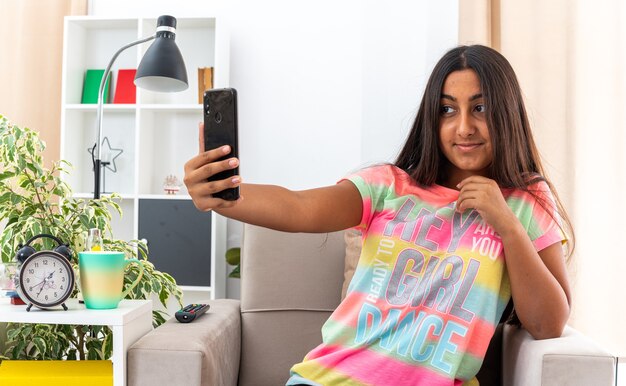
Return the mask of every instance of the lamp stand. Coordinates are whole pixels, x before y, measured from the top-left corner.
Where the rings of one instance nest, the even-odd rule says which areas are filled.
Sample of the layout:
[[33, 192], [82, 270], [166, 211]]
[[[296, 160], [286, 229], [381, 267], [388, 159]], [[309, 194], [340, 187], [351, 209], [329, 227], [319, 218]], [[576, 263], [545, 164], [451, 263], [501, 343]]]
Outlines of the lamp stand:
[[105, 170], [107, 166], [111, 164], [111, 162], [103, 161], [101, 161], [102, 171], [102, 192], [104, 193], [108, 193], [106, 190], [106, 172]]
[[105, 85], [113, 64], [121, 52], [133, 46], [155, 39], [156, 35], [152, 35], [152, 36], [132, 42], [120, 48], [113, 56], [107, 66], [100, 84], [98, 95], [98, 101], [96, 121], [98, 136], [94, 151], [93, 159], [94, 169], [94, 199], [100, 199], [100, 172], [103, 165], [101, 158], [102, 128], [102, 114]]

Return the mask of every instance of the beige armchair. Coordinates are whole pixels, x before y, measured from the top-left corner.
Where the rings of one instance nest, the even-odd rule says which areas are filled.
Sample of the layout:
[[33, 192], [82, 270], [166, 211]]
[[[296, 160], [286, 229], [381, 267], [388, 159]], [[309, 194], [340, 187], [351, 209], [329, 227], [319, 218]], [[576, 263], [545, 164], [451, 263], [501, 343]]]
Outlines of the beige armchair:
[[[160, 385], [272, 386], [284, 384], [289, 376], [290, 367], [301, 360], [307, 352], [321, 342], [321, 326], [340, 302], [344, 273], [345, 244], [343, 232], [327, 234], [291, 234], [245, 225], [242, 251], [242, 302], [224, 299], [209, 301], [211, 307], [207, 314], [188, 324], [180, 324], [173, 318], [135, 343], [128, 352], [128, 385]], [[615, 383], [615, 358], [569, 326], [561, 338], [536, 341], [524, 330], [505, 325], [493, 340], [485, 363], [480, 373], [481, 386], [494, 384], [531, 386], [536, 385], [580, 385], [609, 386]]]

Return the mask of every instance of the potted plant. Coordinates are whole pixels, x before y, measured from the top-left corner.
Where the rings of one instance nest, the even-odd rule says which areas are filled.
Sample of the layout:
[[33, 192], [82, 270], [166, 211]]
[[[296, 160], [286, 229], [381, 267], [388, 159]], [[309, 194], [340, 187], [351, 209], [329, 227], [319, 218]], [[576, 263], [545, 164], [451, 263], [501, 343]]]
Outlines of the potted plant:
[[[93, 227], [102, 230], [104, 249], [122, 251], [129, 257], [143, 258], [145, 270], [140, 282], [126, 298], [145, 299], [156, 293], [164, 307], [172, 295], [182, 308], [182, 292], [170, 275], [155, 269], [154, 265], [147, 261], [147, 246], [138, 240], [125, 241], [114, 239], [110, 224], [112, 211], [122, 214], [118, 202], [121, 198], [116, 194], [95, 199], [81, 199], [72, 197], [71, 187], [59, 176], [67, 172], [72, 165], [62, 160], [54, 163], [50, 169], [44, 167], [42, 155], [45, 146], [35, 131], [11, 124], [4, 116], [0, 115], [0, 221], [5, 224], [0, 236], [0, 255], [3, 263], [13, 261], [18, 245], [38, 234], [44, 233], [53, 234], [68, 244], [77, 256], [78, 251], [84, 250], [87, 231]], [[18, 359], [109, 359], [112, 351], [112, 333], [107, 326], [90, 326], [27, 324], [9, 323], [7, 330], [5, 358]], [[125, 275], [125, 285], [132, 283], [138, 275], [138, 268], [132, 265]], [[165, 311], [154, 310], [153, 315], [153, 326], [157, 326], [165, 322]], [[45, 239], [41, 247], [50, 249], [54, 246]], [[73, 260], [74, 268], [77, 273], [77, 261]]]

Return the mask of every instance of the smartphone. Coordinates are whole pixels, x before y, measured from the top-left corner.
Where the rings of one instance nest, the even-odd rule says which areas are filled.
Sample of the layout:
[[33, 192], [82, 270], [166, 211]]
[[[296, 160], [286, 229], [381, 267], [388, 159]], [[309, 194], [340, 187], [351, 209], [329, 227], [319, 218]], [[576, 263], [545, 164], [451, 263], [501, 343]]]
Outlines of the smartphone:
[[[222, 89], [213, 89], [205, 91], [203, 101], [204, 129], [204, 147], [205, 151], [221, 147], [228, 144], [231, 148], [231, 152], [218, 160], [222, 160], [238, 156], [238, 130], [237, 107], [237, 94], [235, 89], [231, 88], [224, 88]], [[239, 186], [214, 193], [212, 196], [226, 200], [233, 201], [239, 199]], [[239, 173], [239, 167], [224, 171], [210, 177], [208, 181], [214, 181], [227, 179], [231, 178]]]

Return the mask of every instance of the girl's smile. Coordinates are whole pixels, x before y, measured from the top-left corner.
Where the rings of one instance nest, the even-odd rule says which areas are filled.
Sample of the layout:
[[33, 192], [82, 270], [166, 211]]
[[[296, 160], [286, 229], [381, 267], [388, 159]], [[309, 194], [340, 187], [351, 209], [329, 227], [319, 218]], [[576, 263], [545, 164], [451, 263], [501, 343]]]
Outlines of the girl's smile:
[[483, 143], [457, 143], [453, 146], [455, 146], [460, 150], [464, 152], [469, 152], [475, 150], [481, 146], [485, 144]]

